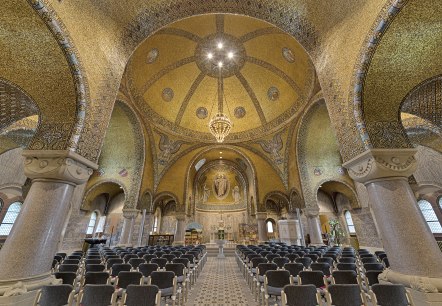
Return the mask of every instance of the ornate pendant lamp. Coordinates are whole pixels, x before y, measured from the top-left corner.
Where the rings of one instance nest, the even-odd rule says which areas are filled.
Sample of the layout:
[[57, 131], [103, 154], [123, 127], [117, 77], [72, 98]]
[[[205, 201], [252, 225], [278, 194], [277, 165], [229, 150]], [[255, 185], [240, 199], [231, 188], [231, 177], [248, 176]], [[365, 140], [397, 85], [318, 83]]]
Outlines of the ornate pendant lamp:
[[[209, 129], [211, 133], [216, 139], [217, 142], [220, 143], [224, 142], [225, 137], [227, 137], [233, 125], [232, 121], [229, 118], [223, 111], [223, 105], [225, 98], [224, 93], [224, 89], [222, 76], [222, 72], [221, 70], [223, 65], [221, 61], [218, 64], [219, 71], [218, 90], [218, 112], [211, 119], [209, 123]], [[227, 106], [227, 100], [226, 103]]]

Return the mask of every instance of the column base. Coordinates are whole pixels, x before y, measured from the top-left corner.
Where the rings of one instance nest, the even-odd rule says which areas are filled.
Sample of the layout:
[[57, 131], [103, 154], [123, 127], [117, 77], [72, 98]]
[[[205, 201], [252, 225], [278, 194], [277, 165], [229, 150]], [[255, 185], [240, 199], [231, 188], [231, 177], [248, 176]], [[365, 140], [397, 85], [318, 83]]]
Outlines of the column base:
[[0, 306], [18, 306], [16, 305], [25, 306], [33, 306], [37, 294], [37, 290], [34, 290], [21, 295], [15, 296], [10, 296], [6, 297], [4, 296], [0, 296]]
[[412, 289], [408, 289], [410, 293], [415, 306], [442, 306], [442, 293], [428, 293], [422, 292]]
[[184, 241], [175, 241], [171, 244], [174, 245], [184, 245]]
[[[57, 279], [49, 273], [44, 274], [21, 279], [1, 280], [0, 283], [0, 298], [5, 298], [11, 296], [15, 296], [24, 295], [32, 291], [37, 290], [46, 285], [56, 284], [60, 284], [61, 280]], [[1, 302], [3, 300], [0, 300], [0, 305], [2, 305]]]

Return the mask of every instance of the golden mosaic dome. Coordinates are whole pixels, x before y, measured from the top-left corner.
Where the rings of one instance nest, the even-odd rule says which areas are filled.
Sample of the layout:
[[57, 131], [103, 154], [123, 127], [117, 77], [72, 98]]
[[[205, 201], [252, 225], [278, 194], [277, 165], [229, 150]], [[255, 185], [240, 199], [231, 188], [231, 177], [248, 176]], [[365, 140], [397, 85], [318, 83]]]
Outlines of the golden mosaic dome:
[[[273, 132], [285, 125], [301, 110], [312, 94], [315, 78], [314, 68], [306, 52], [296, 40], [279, 29], [264, 22], [249, 17], [217, 14], [192, 17], [182, 20], [162, 29], [144, 41], [133, 54], [127, 68], [127, 76], [128, 86], [138, 108], [157, 129], [189, 139], [205, 142], [214, 142], [215, 138], [210, 134], [208, 126], [210, 119], [218, 112], [218, 105], [222, 100], [223, 111], [233, 122], [232, 130], [226, 139], [227, 143], [256, 139]], [[218, 94], [221, 86], [223, 87], [224, 99]]]

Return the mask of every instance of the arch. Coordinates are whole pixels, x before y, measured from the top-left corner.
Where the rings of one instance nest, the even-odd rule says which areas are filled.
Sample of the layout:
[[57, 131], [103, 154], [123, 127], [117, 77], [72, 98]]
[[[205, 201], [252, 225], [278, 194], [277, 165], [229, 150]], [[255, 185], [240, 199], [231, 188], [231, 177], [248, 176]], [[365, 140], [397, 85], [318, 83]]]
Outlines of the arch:
[[332, 179], [326, 179], [321, 181], [317, 184], [315, 188], [316, 192], [316, 199], [317, 201], [317, 196], [319, 189], [320, 189], [327, 193], [334, 201], [335, 199], [333, 193], [337, 192], [342, 194], [347, 197], [350, 202], [351, 208], [360, 208], [361, 204], [355, 188], [350, 184], [344, 180]]
[[93, 211], [91, 214], [88, 225], [86, 232], [86, 235], [93, 235], [95, 231], [96, 225], [97, 220], [99, 215], [98, 215], [97, 211]]
[[279, 206], [280, 209], [285, 208], [288, 210], [289, 206], [289, 199], [287, 196], [287, 195], [280, 191], [271, 191], [273, 192], [269, 192], [264, 198], [264, 202], [263, 202], [265, 206], [264, 208], [267, 209], [267, 205], [268, 201], [270, 201], [274, 203], [275, 205]]
[[305, 208], [305, 204], [304, 204], [301, 196], [299, 191], [295, 188], [292, 188], [290, 191], [288, 200], [289, 200], [288, 212], [291, 213], [295, 212], [296, 209], [300, 209]]
[[[72, 76], [77, 95], [76, 100], [76, 118], [74, 126], [68, 142], [68, 148], [76, 151], [81, 155], [93, 161], [99, 156], [88, 153], [86, 148], [78, 150], [80, 139], [80, 137], [85, 138], [82, 133], [85, 126], [90, 98], [89, 95], [89, 89], [86, 77], [83, 72], [83, 68], [76, 49], [72, 43], [72, 40], [65, 29], [65, 27], [55, 12], [51, 9], [41, 0], [28, 0], [29, 5], [36, 11], [48, 28], [64, 54], [71, 71]], [[92, 138], [88, 140], [92, 141]]]
[[265, 221], [267, 232], [267, 234], [274, 234], [276, 231], [276, 221], [272, 218], [267, 218]]
[[138, 204], [137, 209], [141, 210], [146, 209], [147, 212], [152, 213], [153, 211], [153, 196], [151, 190], [146, 190], [140, 198], [140, 200]]
[[409, 0], [396, 0], [392, 3], [387, 5], [387, 8], [381, 12], [375, 22], [371, 32], [368, 35], [361, 50], [354, 74], [354, 86], [351, 93], [353, 97], [350, 101], [353, 105], [355, 124], [365, 150], [373, 148], [366, 126], [364, 119], [363, 104], [363, 93], [365, 80], [374, 54], [383, 36], [391, 23], [397, 16], [401, 10]]
[[8, 236], [21, 210], [22, 206], [22, 202], [15, 202], [10, 204], [2, 221], [0, 224], [0, 236]]
[[108, 194], [108, 200], [110, 200], [118, 194], [123, 192], [125, 196], [125, 203], [127, 200], [127, 189], [124, 184], [120, 181], [115, 179], [106, 179], [105, 181], [101, 181], [96, 183], [87, 189], [83, 197], [82, 203], [80, 209], [83, 210], [90, 210], [91, 208], [90, 206], [93, 200], [100, 195], [104, 194], [104, 193]]
[[154, 197], [153, 204], [153, 212], [155, 211], [157, 207], [167, 205], [170, 201], [174, 201], [176, 204], [176, 208], [180, 207], [178, 199], [175, 194], [174, 194], [171, 192], [161, 192]]

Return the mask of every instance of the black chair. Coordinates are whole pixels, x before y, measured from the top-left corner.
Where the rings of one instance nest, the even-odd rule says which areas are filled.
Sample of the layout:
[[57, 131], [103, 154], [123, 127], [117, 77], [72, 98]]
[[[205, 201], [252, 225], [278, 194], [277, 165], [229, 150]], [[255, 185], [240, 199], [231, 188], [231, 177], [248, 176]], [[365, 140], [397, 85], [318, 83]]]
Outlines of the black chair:
[[305, 268], [309, 268], [312, 262], [312, 259], [308, 257], [300, 257], [302, 258], [298, 258], [294, 261], [297, 263], [301, 263], [303, 264]]
[[168, 262], [168, 263], [172, 263], [172, 260], [176, 258], [176, 256], [172, 254], [166, 254], [162, 256], [162, 258], [166, 258]]
[[77, 273], [79, 266], [74, 264], [62, 264], [58, 266], [58, 272], [72, 272]]
[[135, 254], [128, 254], [124, 256], [123, 259], [125, 263], [128, 263], [130, 259], [134, 258], [138, 258], [139, 257]]
[[384, 269], [384, 265], [380, 263], [368, 263], [363, 265], [365, 271], [383, 271]]
[[145, 263], [149, 263], [153, 258], [157, 258], [157, 256], [152, 254], [147, 254], [143, 256], [143, 259], [147, 262]]
[[154, 263], [155, 263], [159, 265], [160, 269], [164, 269], [166, 264], [168, 263], [168, 260], [165, 258], [154, 258], [149, 262]]
[[71, 305], [73, 300], [74, 296], [73, 286], [68, 284], [62, 284], [60, 285], [51, 285], [42, 287], [42, 289], [38, 291], [37, 295], [34, 301], [34, 305], [49, 306], [56, 306]]
[[80, 264], [80, 260], [78, 259], [65, 259], [63, 262], [63, 264], [71, 264], [78, 265]]
[[85, 265], [94, 264], [102, 264], [102, 261], [99, 259], [87, 259], [84, 261]]
[[142, 273], [138, 272], [126, 271], [120, 271], [118, 275], [115, 285], [117, 289], [124, 290], [128, 287], [127, 286], [132, 284], [137, 285], [142, 285], [143, 281], [143, 277]]
[[372, 299], [373, 305], [392, 306], [403, 306], [414, 305], [410, 296], [403, 285], [395, 284], [374, 284], [371, 289], [370, 294]]
[[364, 288], [368, 291], [372, 285], [380, 283], [379, 282], [378, 277], [378, 275], [382, 273], [382, 271], [366, 271], [365, 274], [365, 284], [366, 288]]
[[165, 267], [165, 271], [169, 271], [174, 273], [176, 278], [176, 282], [179, 288], [177, 289], [178, 294], [181, 293], [181, 306], [186, 300], [187, 302], [188, 284], [186, 272], [186, 267], [181, 263], [167, 263]]
[[310, 265], [310, 269], [313, 271], [321, 271], [324, 275], [325, 276], [329, 277], [331, 273], [331, 269], [329, 264], [327, 263], [313, 263]]
[[285, 256], [286, 257], [291, 261], [289, 262], [295, 262], [296, 259], [299, 258], [299, 255], [292, 253]]
[[122, 264], [124, 263], [123, 259], [119, 258], [111, 258], [106, 261], [106, 269], [110, 270], [114, 264]]
[[365, 296], [361, 293], [359, 285], [355, 284], [333, 284], [328, 287], [328, 294], [326, 294], [326, 298], [329, 304], [329, 305], [340, 306], [357, 306], [366, 305]]
[[155, 271], [151, 273], [148, 279], [148, 285], [157, 285], [161, 292], [161, 297], [168, 298], [172, 299], [172, 305], [174, 306], [176, 298], [177, 292], [177, 279], [174, 273], [170, 271]]
[[298, 278], [299, 272], [303, 271], [305, 267], [304, 266], [302, 263], [287, 263], [284, 265], [284, 269], [290, 272], [290, 274], [292, 277], [294, 282], [296, 283], [298, 282]]
[[282, 269], [283, 268], [285, 264], [289, 263], [291, 261], [288, 258], [284, 257], [277, 257], [273, 259], [273, 262], [277, 265], [279, 269]]
[[348, 263], [355, 264], [356, 262], [356, 258], [352, 257], [343, 257], [339, 258], [339, 263]]
[[136, 269], [138, 268], [140, 264], [142, 264], [146, 262], [143, 258], [132, 258], [127, 262], [133, 267], [131, 268]]
[[103, 272], [105, 269], [105, 265], [101, 264], [87, 264], [86, 267], [85, 271], [88, 272]]
[[113, 277], [117, 277], [120, 272], [125, 271], [130, 271], [131, 269], [131, 265], [129, 264], [114, 264], [112, 267], [111, 271], [110, 269], [110, 275]]
[[317, 291], [315, 285], [285, 285], [282, 290], [282, 298], [281, 296], [282, 301], [281, 306], [314, 306], [321, 305], [321, 296]]
[[312, 261], [312, 262], [316, 262], [316, 261], [319, 257], [318, 255], [309, 253], [309, 254], [304, 255], [304, 257], [310, 258]]
[[63, 284], [67, 284], [71, 285], [75, 287], [75, 286], [77, 275], [75, 272], [57, 272], [53, 274], [56, 279], [61, 279]]
[[321, 257], [319, 258], [318, 258], [316, 262], [319, 263], [328, 263], [330, 267], [332, 267], [334, 263], [334, 262], [333, 258], [329, 257]]
[[276, 258], [280, 256], [276, 254], [268, 254], [267, 256], [266, 254], [266, 259], [270, 262], [272, 262], [274, 258]]
[[55, 261], [56, 259], [57, 263], [61, 263], [63, 261], [63, 257], [59, 255], [55, 255], [54, 258]]
[[[256, 286], [256, 300], [260, 300], [261, 295], [260, 294], [261, 289], [264, 283], [265, 273], [268, 271], [273, 270], [277, 270], [277, 265], [274, 263], [259, 263], [257, 267], [255, 276]], [[253, 286], [252, 288], [252, 293], [253, 291]]]
[[319, 289], [323, 290], [326, 286], [326, 280], [324, 280], [324, 274], [320, 271], [303, 271], [299, 272], [299, 284], [306, 285], [308, 284], [315, 285], [316, 288]]
[[343, 270], [341, 271], [333, 271], [332, 274], [332, 283], [337, 284], [358, 284], [358, 280], [356, 271], [351, 270]]
[[292, 284], [292, 279], [289, 271], [285, 270], [270, 270], [265, 273], [264, 282], [264, 297], [265, 305], [269, 305], [269, 301], [270, 297], [275, 296], [275, 297], [281, 296], [281, 292], [284, 286]]
[[152, 263], [143, 263], [138, 266], [138, 271], [142, 273], [145, 278], [146, 276], [146, 281], [147, 279], [147, 277], [154, 271], [158, 271], [159, 267], [158, 264]]
[[116, 305], [117, 295], [115, 288], [111, 285], [97, 285], [89, 284], [84, 286], [84, 288], [80, 292], [78, 297], [78, 301], [77, 305], [86, 306], [103, 306]]
[[97, 284], [104, 285], [108, 284], [109, 280], [109, 273], [107, 272], [86, 272], [82, 284], [83, 286], [87, 284]]
[[160, 306], [160, 302], [161, 296], [158, 286], [154, 285], [149, 285], [145, 286], [139, 285], [129, 285], [123, 295], [122, 300], [122, 305], [127, 306]]
[[361, 262], [362, 264], [373, 263], [378, 263], [377, 258], [373, 257], [364, 257], [366, 258], [361, 258]]
[[351, 270], [357, 272], [357, 268], [356, 264], [350, 263], [338, 263], [336, 266], [338, 270]]

